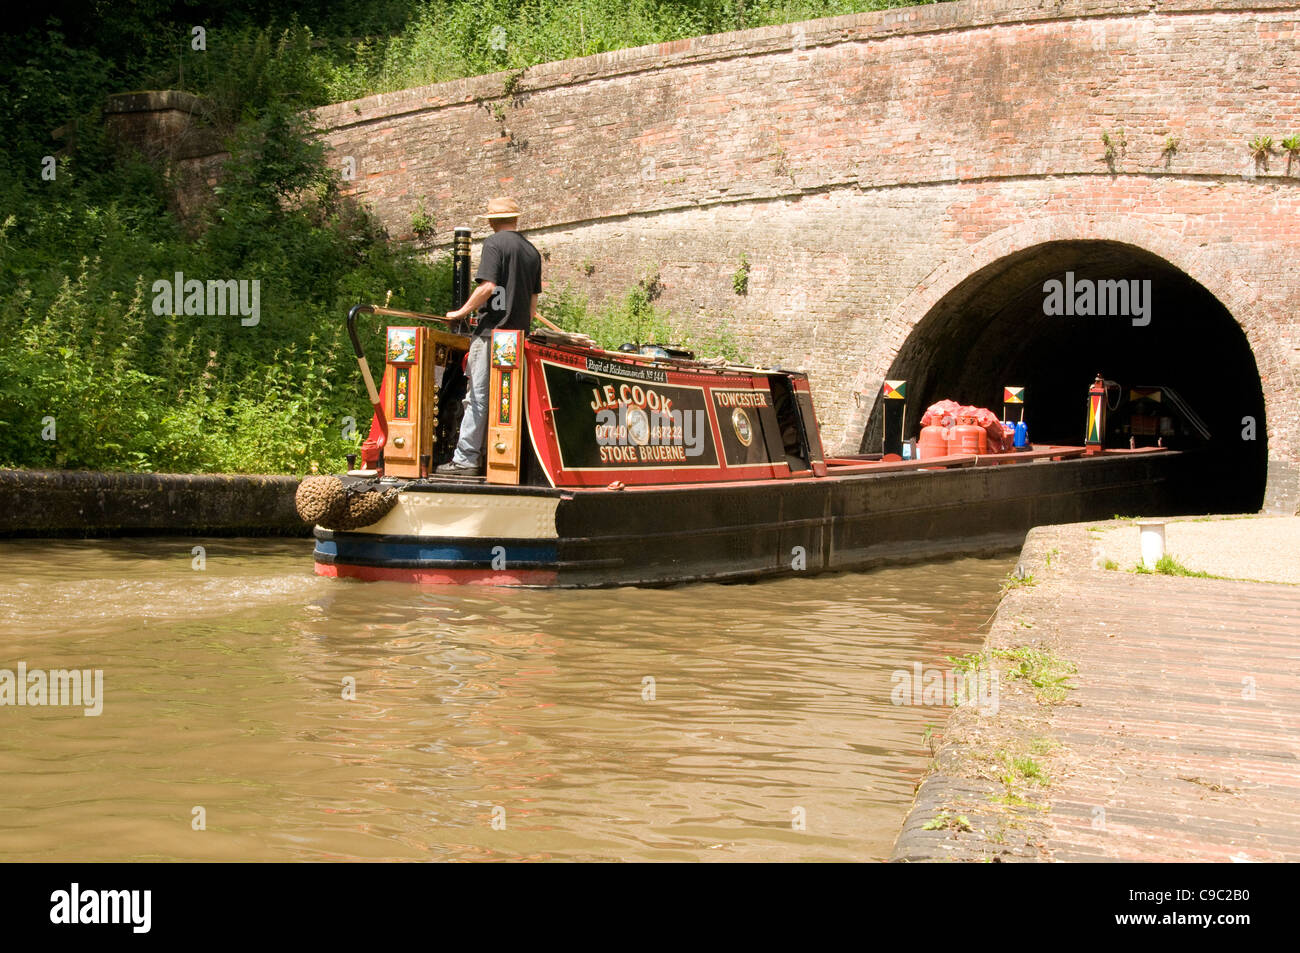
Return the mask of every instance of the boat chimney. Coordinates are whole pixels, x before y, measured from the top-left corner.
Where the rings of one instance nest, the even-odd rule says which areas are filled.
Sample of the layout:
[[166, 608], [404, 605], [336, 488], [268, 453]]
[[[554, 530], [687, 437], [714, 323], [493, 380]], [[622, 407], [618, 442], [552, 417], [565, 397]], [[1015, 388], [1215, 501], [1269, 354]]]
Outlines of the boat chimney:
[[462, 226], [454, 228], [453, 258], [452, 310], [458, 310], [468, 299], [470, 294], [471, 272], [471, 231], [469, 227]]

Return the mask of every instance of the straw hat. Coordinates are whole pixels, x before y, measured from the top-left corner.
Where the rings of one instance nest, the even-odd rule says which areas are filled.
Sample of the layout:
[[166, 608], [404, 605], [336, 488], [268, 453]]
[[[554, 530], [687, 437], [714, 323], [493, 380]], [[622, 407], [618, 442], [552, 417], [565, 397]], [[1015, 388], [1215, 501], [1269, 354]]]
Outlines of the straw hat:
[[513, 198], [505, 197], [498, 197], [490, 200], [487, 207], [487, 212], [479, 217], [490, 220], [516, 218], [521, 214], [518, 204]]

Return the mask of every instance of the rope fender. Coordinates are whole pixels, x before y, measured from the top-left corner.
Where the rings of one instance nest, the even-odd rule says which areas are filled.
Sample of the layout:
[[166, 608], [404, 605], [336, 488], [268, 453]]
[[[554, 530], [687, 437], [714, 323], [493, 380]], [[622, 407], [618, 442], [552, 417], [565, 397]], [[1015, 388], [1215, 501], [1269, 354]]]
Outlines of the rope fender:
[[305, 521], [331, 530], [350, 530], [370, 525], [378, 521], [396, 506], [399, 493], [395, 487], [383, 487], [367, 482], [354, 482], [347, 484], [337, 476], [312, 476], [304, 479], [295, 494], [295, 502], [298, 514]]

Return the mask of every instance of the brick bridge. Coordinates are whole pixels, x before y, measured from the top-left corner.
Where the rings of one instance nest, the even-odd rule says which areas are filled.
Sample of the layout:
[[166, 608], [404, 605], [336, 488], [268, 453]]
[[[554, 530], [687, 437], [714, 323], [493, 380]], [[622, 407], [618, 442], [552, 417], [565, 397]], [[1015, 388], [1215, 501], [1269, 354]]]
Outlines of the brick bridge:
[[[1279, 144], [1300, 131], [1300, 3], [1269, 0], [965, 0], [707, 37], [376, 96], [319, 110], [330, 144], [355, 164], [354, 193], [373, 207], [395, 237], [408, 236], [419, 203], [436, 218], [435, 245], [447, 245], [453, 225], [469, 223], [491, 194], [513, 193], [528, 211], [524, 226], [545, 253], [548, 290], [570, 286], [597, 301], [654, 273], [682, 326], [727, 324], [751, 360], [807, 368], [812, 374], [829, 447], [845, 450], [871, 445], [874, 399], [886, 377], [910, 380], [912, 408], [943, 396], [999, 407], [1002, 384], [1026, 384], [1033, 437], [1080, 442], [1087, 386], [1097, 370], [1123, 383], [1174, 385], [1202, 413], [1223, 453], [1238, 454], [1247, 502], [1293, 513], [1300, 502], [1300, 158]], [[1043, 282], [1066, 274], [1096, 279], [1151, 280], [1152, 321], [1139, 327], [1126, 317], [1056, 317], [1043, 314]], [[732, 287], [742, 253], [750, 263], [747, 294]], [[1249, 141], [1271, 136], [1272, 152], [1253, 153]]]

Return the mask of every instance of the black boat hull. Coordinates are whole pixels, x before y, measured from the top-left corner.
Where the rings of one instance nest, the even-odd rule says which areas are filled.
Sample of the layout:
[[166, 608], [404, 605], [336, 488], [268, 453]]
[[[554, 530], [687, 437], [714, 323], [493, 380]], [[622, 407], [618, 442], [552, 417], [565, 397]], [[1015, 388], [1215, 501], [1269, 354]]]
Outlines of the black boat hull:
[[[553, 587], [660, 586], [687, 582], [748, 580], [770, 576], [852, 570], [929, 558], [987, 554], [1017, 547], [1032, 526], [1110, 518], [1115, 515], [1170, 515], [1181, 511], [1190, 470], [1183, 454], [1163, 452], [949, 469], [835, 476], [813, 479], [602, 490], [412, 484], [403, 491], [397, 514], [359, 532], [317, 530], [316, 567], [320, 574], [429, 583]], [[413, 523], [401, 511], [421, 508], [449, 515], [445, 534], [427, 517]]]

